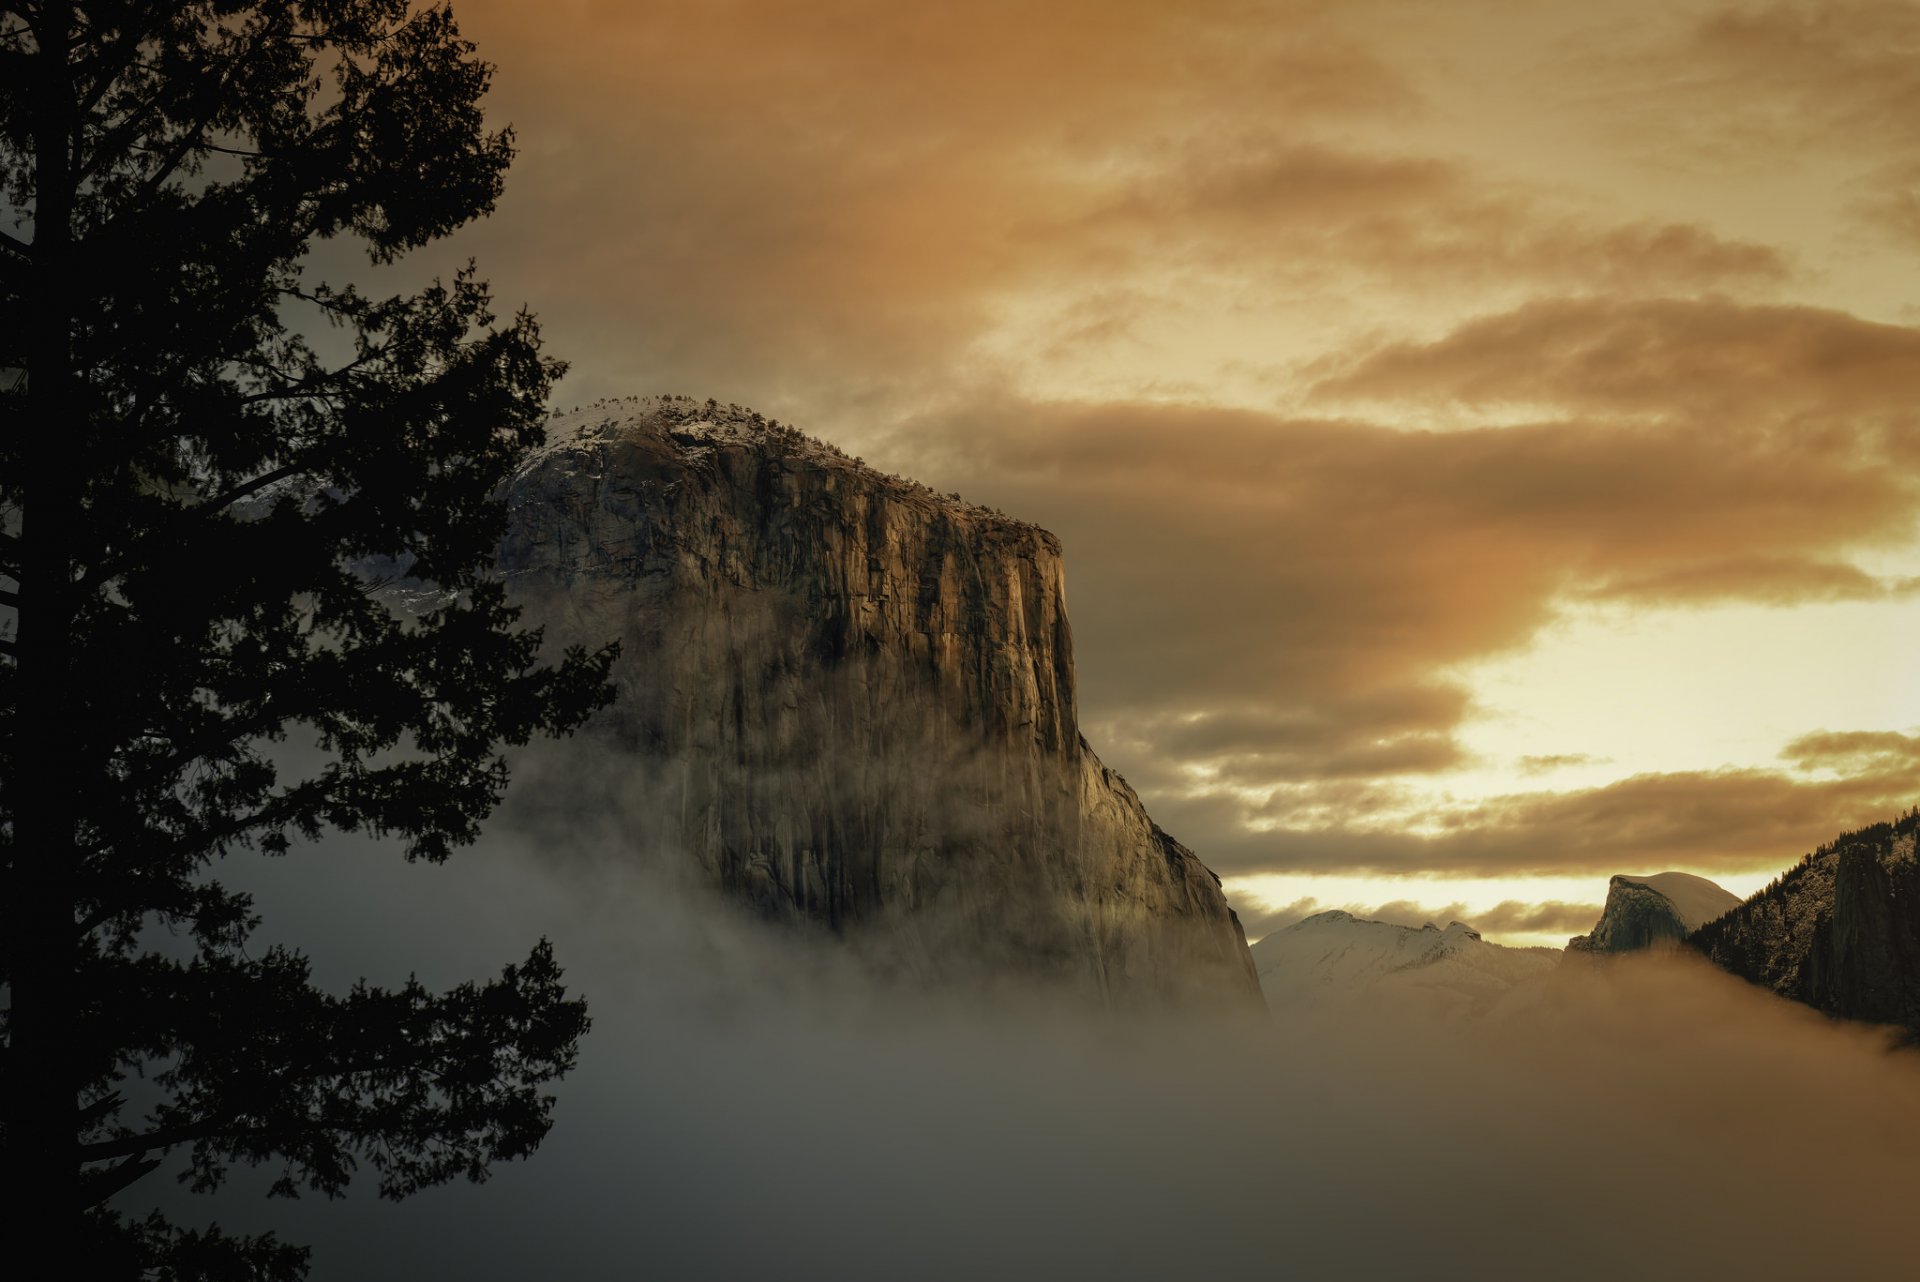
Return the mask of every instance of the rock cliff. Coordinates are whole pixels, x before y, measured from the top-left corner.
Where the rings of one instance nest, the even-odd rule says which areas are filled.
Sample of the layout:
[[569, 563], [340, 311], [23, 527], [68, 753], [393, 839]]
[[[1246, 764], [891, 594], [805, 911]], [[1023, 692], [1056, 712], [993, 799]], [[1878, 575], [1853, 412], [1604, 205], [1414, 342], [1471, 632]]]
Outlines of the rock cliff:
[[1834, 1015], [1901, 1026], [1920, 1036], [1920, 864], [1916, 863], [1916, 835], [1920, 833], [1920, 813], [1851, 833], [1818, 850], [1739, 907], [1694, 933], [1687, 942], [1721, 967], [1776, 992]]
[[1706, 879], [1677, 871], [1643, 876], [1613, 876], [1600, 920], [1589, 934], [1570, 939], [1568, 949], [1575, 952], [1614, 953], [1635, 951], [1659, 945], [1678, 945], [1696, 928], [1738, 905], [1738, 897]]
[[1240, 927], [1211, 872], [1148, 817], [1131, 788], [1099, 762], [1078, 731], [1060, 544], [1046, 531], [866, 467], [836, 450], [734, 407], [666, 398], [607, 403], [553, 420], [547, 445], [512, 479], [501, 569], [532, 618], [559, 640], [624, 639], [619, 698], [599, 730], [621, 750], [606, 757], [643, 830], [628, 834], [635, 848], [672, 850], [704, 880], [771, 917], [826, 926], [891, 964], [934, 979], [996, 972], [1063, 983], [1110, 1005], [1203, 998], [1257, 1004], [1259, 991]]

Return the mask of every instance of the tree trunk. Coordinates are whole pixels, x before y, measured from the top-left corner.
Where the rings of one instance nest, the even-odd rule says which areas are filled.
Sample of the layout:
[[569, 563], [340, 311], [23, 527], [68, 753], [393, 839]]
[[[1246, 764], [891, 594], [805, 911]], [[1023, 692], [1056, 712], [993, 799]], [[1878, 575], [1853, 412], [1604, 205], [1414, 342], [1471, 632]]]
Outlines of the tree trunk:
[[17, 699], [9, 743], [14, 824], [13, 871], [6, 899], [6, 931], [11, 992], [5, 1116], [9, 1219], [48, 1250], [49, 1276], [87, 1276], [87, 1248], [82, 1232], [77, 1133], [75, 881], [79, 702], [73, 698], [76, 669], [71, 648], [72, 572], [82, 500], [76, 459], [83, 425], [75, 413], [71, 337], [76, 262], [72, 250], [74, 92], [67, 64], [72, 13], [62, 5], [48, 6], [34, 26], [38, 51], [32, 85], [36, 184], [32, 263], [29, 271], [25, 419], [11, 429], [28, 435], [21, 481], [20, 584], [16, 641]]

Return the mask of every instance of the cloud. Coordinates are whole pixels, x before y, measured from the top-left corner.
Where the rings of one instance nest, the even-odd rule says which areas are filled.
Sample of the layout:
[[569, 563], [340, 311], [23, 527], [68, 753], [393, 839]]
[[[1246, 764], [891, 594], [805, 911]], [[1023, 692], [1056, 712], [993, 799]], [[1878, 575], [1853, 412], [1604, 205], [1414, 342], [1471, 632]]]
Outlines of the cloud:
[[[1210, 136], [1221, 119], [1288, 121], [1293, 129], [1408, 111], [1414, 99], [1403, 80], [1363, 47], [1319, 25], [1309, 4], [1290, 21], [1254, 20], [1229, 0], [1184, 5], [1080, 0], [1042, 7], [1013, 3], [894, 5], [871, 0], [834, 0], [802, 9], [772, 0], [665, 8], [578, 3], [531, 10], [498, 0], [469, 0], [460, 7], [466, 30], [502, 65], [491, 111], [515, 123], [524, 146], [499, 214], [462, 241], [460, 253], [478, 253], [503, 288], [529, 288], [559, 337], [593, 366], [585, 393], [654, 391], [661, 380], [793, 418], [796, 401], [848, 409], [846, 390], [911, 392], [946, 377], [1013, 290], [1055, 280], [1061, 229], [1141, 173], [1164, 169]], [[1099, 254], [1075, 249], [1074, 263], [1096, 271]]]
[[1560, 753], [1523, 756], [1518, 763], [1523, 773], [1530, 775], [1548, 773], [1559, 768], [1603, 763], [1603, 760], [1584, 753]]
[[1857, 429], [1863, 421], [1912, 428], [1920, 385], [1920, 329], [1874, 322], [1828, 308], [1745, 303], [1726, 299], [1544, 298], [1504, 312], [1468, 321], [1434, 342], [1392, 344], [1361, 354], [1317, 385], [1320, 398], [1388, 403], [1439, 398], [1473, 407], [1552, 406], [1564, 413], [1589, 412], [1670, 423], [1708, 418], [1722, 430], [1755, 429], [1785, 421], [1812, 436]]
[[1842, 426], [1790, 437], [1707, 423], [1685, 433], [1600, 419], [1433, 433], [1177, 405], [1003, 405], [932, 424], [910, 423], [885, 450], [889, 463], [1040, 521], [1065, 539], [1076, 629], [1101, 641], [1078, 652], [1085, 700], [1103, 748], [1131, 772], [1149, 758], [1201, 769], [1235, 785], [1441, 772], [1464, 762], [1450, 736], [1473, 709], [1447, 667], [1528, 644], [1566, 600], [1597, 597], [1676, 605], [1737, 599], [1770, 603], [1875, 597], [1907, 587], [1880, 583], [1845, 558], [1906, 536], [1915, 510], [1912, 484], [1871, 435], [1853, 437]]
[[1590, 594], [1597, 599], [1624, 599], [1656, 604], [1696, 604], [1732, 600], [1782, 605], [1826, 601], [1879, 601], [1911, 596], [1920, 588], [1920, 581], [1912, 578], [1880, 579], [1849, 563], [1790, 557], [1737, 557], [1722, 561], [1688, 564], [1637, 577], [1617, 577], [1598, 586]]
[[1778, 248], [1727, 239], [1696, 225], [1647, 221], [1616, 223], [1570, 207], [1564, 196], [1491, 181], [1463, 163], [1424, 156], [1379, 155], [1256, 135], [1224, 143], [1122, 189], [1107, 203], [1053, 231], [1064, 251], [1112, 262], [1130, 254], [1231, 263], [1248, 277], [1304, 281], [1359, 274], [1388, 278], [1400, 290], [1451, 284], [1684, 291], [1740, 284], [1767, 286], [1787, 281], [1792, 267]]
[[1920, 6], [1895, 0], [1818, 2], [1729, 5], [1711, 10], [1694, 25], [1675, 57], [1685, 68], [1693, 102], [1714, 109], [1691, 119], [1693, 126], [1750, 144], [1756, 130], [1777, 144], [1867, 149], [1915, 146], [1912, 123], [1920, 104]]
[[1594, 29], [1561, 73], [1586, 87], [1585, 115], [1638, 150], [1646, 170], [1671, 172], [1675, 167], [1740, 179], [1785, 172], [1805, 172], [1811, 192], [1826, 186], [1847, 198], [1834, 212], [1836, 230], [1848, 220], [1910, 250], [1920, 229], [1915, 220], [1914, 178], [1920, 171], [1920, 140], [1912, 126], [1920, 95], [1920, 6], [1905, 0], [1798, 0], [1794, 2], [1680, 4], [1647, 7], [1625, 30]]
[[1156, 816], [1225, 876], [1264, 872], [1341, 872], [1386, 875], [1608, 875], [1652, 868], [1688, 868], [1708, 875], [1787, 867], [1839, 833], [1879, 822], [1920, 802], [1920, 739], [1882, 733], [1822, 733], [1799, 738], [1782, 753], [1788, 767], [1644, 773], [1592, 788], [1514, 793], [1470, 802], [1420, 806], [1413, 797], [1313, 783], [1278, 786], [1262, 798], [1203, 789], [1155, 799]]
[[[1171, 1015], [1116, 1021], [1013, 1001], [986, 1003], [850, 983], [828, 953], [622, 876], [617, 862], [575, 887], [555, 883], [537, 854], [472, 851], [447, 869], [405, 865], [392, 850], [356, 843], [248, 865], [267, 920], [314, 946], [322, 984], [417, 971], [438, 985], [548, 933], [595, 1015], [579, 1068], [561, 1083], [555, 1130], [530, 1161], [502, 1164], [485, 1185], [457, 1183], [393, 1206], [359, 1189], [340, 1201], [259, 1197], [274, 1171], [244, 1172], [220, 1198], [196, 1197], [156, 1176], [125, 1198], [138, 1210], [165, 1200], [181, 1219], [314, 1243], [314, 1279], [580, 1277], [959, 1279], [1293, 1274], [1354, 1279], [1552, 1274], [1565, 1279], [1901, 1275], [1908, 1244], [1889, 1231], [1909, 1209], [1920, 1118], [1917, 1065], [1877, 1031], [1839, 1024], [1685, 959], [1637, 958], [1606, 967], [1563, 967], [1504, 1017], [1453, 1030], [1340, 1009], [1321, 1021], [1220, 1025]], [[1756, 1234], [1753, 1209], [1780, 1204], [1783, 1172], [1804, 1172], [1787, 1213]]]
[[[1576, 803], [1488, 802], [1484, 839], [1380, 829], [1440, 803], [1416, 797], [1478, 762], [1459, 732], [1478, 710], [1462, 667], [1532, 645], [1576, 602], [1622, 609], [1894, 601], [1916, 585], [1867, 559], [1911, 537], [1920, 464], [1920, 330], [1780, 298], [1824, 287], [1825, 239], [1764, 235], [1772, 225], [1579, 150], [1633, 111], [1773, 166], [1817, 143], [1864, 170], [1914, 162], [1905, 134], [1912, 5], [1694, 7], [1646, 23], [1516, 6], [1138, 1], [890, 5], [877, 0], [658, 6], [461, 0], [465, 28], [501, 66], [493, 113], [517, 125], [523, 151], [499, 211], [425, 266], [477, 254], [506, 300], [530, 299], [575, 369], [569, 396], [682, 391], [750, 404], [910, 474], [1044, 524], [1066, 538], [1087, 730], [1166, 824], [1213, 861], [1294, 866], [1320, 852], [1341, 866], [1552, 863]], [[1831, 818], [1847, 804], [1810, 805], [1799, 775], [1764, 772], [1756, 787]], [[1674, 804], [1729, 785], [1709, 771], [1659, 794]], [[1616, 850], [1584, 837], [1561, 853], [1597, 864]], [[1747, 848], [1805, 830], [1785, 820], [1740, 838]], [[1473, 81], [1493, 59], [1514, 75]]]
[[1854, 217], [1909, 252], [1920, 246], [1920, 161], [1901, 161], [1880, 166], [1860, 176], [1851, 186], [1853, 197], [1851, 207]]
[[1843, 770], [1852, 773], [1871, 771], [1898, 776], [1902, 771], [1920, 769], [1920, 736], [1889, 731], [1855, 732], [1820, 731], [1798, 737], [1781, 750], [1781, 757], [1803, 768]]
[[1447, 733], [1467, 712], [1467, 697], [1459, 687], [1434, 685], [1372, 690], [1297, 706], [1224, 705], [1198, 713], [1168, 713], [1126, 720], [1112, 729], [1115, 737], [1151, 746], [1154, 752], [1176, 761], [1205, 763], [1218, 776], [1272, 780], [1276, 777], [1332, 778], [1440, 771], [1460, 764], [1463, 752]]
[[892, 5], [846, 0], [797, 9], [773, 0], [654, 9], [582, 3], [531, 9], [494, 0], [465, 0], [463, 24], [501, 68], [491, 110], [516, 125], [523, 148], [497, 215], [425, 260], [443, 267], [476, 254], [507, 299], [530, 298], [576, 367], [571, 396], [691, 391], [832, 429], [971, 394], [983, 380], [1048, 377], [1068, 355], [1100, 372], [1137, 370], [1138, 343], [1161, 364], [1182, 333], [1236, 311], [1282, 333], [1336, 313], [1377, 320], [1357, 287], [1433, 297], [1510, 298], [1517, 291], [1774, 289], [1792, 278], [1790, 254], [1683, 218], [1622, 214], [1612, 200], [1486, 172], [1471, 158], [1410, 149], [1401, 139], [1434, 109], [1414, 86], [1419, 62], [1342, 7], [1309, 2], [1249, 7], [1226, 0]]

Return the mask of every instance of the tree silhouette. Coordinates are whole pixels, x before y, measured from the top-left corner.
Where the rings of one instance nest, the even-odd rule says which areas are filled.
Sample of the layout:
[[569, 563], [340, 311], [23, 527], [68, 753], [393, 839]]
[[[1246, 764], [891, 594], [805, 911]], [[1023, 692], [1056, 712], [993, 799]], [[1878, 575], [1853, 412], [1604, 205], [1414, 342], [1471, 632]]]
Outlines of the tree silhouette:
[[[392, 1197], [532, 1151], [550, 1125], [543, 1085], [570, 1066], [587, 1021], [544, 943], [494, 980], [435, 995], [417, 985], [320, 992], [296, 953], [243, 947], [256, 923], [248, 899], [213, 880], [214, 861], [240, 849], [275, 854], [331, 828], [397, 835], [409, 857], [438, 861], [471, 838], [508, 781], [501, 746], [571, 729], [605, 700], [612, 650], [545, 663], [488, 569], [505, 520], [495, 490], [541, 435], [544, 399], [558, 372], [528, 315], [499, 322], [472, 267], [414, 296], [380, 297], [308, 280], [302, 265], [318, 241], [355, 240], [386, 263], [491, 209], [512, 151], [511, 134], [486, 130], [479, 105], [491, 74], [445, 10], [394, 0], [97, 0], [0, 3], [0, 549], [0, 980], [8, 990], [2, 1055], [9, 1272], [46, 1247], [60, 1276], [283, 1276], [304, 1272], [298, 1248], [118, 1217], [103, 1204], [178, 1149], [196, 1186], [217, 1185], [231, 1162], [279, 1164], [277, 1191], [337, 1192], [363, 1162]], [[129, 1108], [117, 1088], [138, 1072], [160, 1091], [151, 1108]], [[157, 926], [191, 941], [190, 957], [146, 946]], [[418, 587], [400, 609], [371, 568]]]

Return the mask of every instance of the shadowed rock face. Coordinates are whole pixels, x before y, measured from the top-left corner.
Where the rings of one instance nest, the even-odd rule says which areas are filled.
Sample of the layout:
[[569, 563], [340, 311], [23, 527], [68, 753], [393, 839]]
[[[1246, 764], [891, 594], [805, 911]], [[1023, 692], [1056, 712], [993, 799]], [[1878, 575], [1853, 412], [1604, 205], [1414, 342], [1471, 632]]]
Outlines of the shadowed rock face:
[[1695, 932], [1688, 943], [1725, 969], [1778, 993], [1838, 1016], [1899, 1025], [1920, 1035], [1920, 862], [1916, 862], [1916, 835], [1920, 833], [1920, 816], [1912, 816], [1852, 833], [1819, 850], [1735, 910]]
[[1617, 953], [1680, 944], [1694, 929], [1740, 903], [1737, 897], [1709, 880], [1681, 873], [1669, 872], [1642, 877], [1612, 876], [1601, 918], [1590, 934], [1572, 938], [1567, 947], [1572, 952]]
[[635, 851], [673, 851], [708, 881], [772, 917], [827, 926], [891, 964], [934, 979], [999, 973], [1059, 981], [1110, 1004], [1202, 997], [1257, 1004], [1259, 992], [1241, 930], [1212, 873], [1152, 822], [1124, 781], [1103, 767], [1078, 733], [1060, 546], [1049, 532], [878, 473], [828, 447], [732, 407], [646, 399], [599, 406], [552, 422], [549, 445], [512, 480], [501, 566], [520, 599], [557, 640], [624, 640], [617, 701], [600, 728], [620, 746], [611, 783], [574, 760], [559, 790], [611, 787], [620, 794]]

